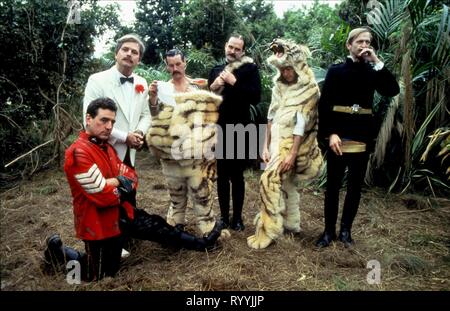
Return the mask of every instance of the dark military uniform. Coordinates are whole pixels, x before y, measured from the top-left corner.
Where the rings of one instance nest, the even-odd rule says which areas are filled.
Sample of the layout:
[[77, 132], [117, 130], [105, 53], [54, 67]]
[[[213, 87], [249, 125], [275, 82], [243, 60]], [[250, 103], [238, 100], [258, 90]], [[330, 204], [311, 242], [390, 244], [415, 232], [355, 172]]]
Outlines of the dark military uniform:
[[[319, 138], [328, 139], [331, 134], [337, 134], [342, 141], [349, 140], [366, 144], [366, 151], [345, 153], [341, 156], [336, 155], [328, 146], [327, 159], [327, 183], [325, 197], [325, 231], [329, 238], [335, 239], [335, 225], [337, 220], [339, 199], [339, 191], [346, 168], [348, 168], [347, 183], [347, 189], [341, 221], [341, 233], [339, 238], [351, 242], [350, 232], [352, 224], [357, 212], [361, 195], [361, 187], [367, 166], [369, 152], [373, 147], [373, 143], [378, 131], [375, 118], [372, 112], [373, 99], [375, 90], [383, 96], [396, 96], [399, 92], [399, 86], [395, 78], [384, 66], [376, 71], [371, 64], [360, 62], [354, 62], [349, 56], [345, 63], [331, 66], [327, 73], [319, 103]], [[341, 236], [348, 233], [348, 239]]]

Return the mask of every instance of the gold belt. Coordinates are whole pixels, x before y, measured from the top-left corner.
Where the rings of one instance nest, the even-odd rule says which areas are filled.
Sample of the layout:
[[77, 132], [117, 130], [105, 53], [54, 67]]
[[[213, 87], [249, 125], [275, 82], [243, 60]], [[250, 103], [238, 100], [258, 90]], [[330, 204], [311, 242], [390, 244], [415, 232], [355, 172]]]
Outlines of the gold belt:
[[333, 111], [345, 113], [354, 114], [372, 114], [372, 109], [369, 109], [363, 108], [358, 105], [355, 105], [351, 106], [333, 106]]
[[344, 153], [358, 153], [365, 152], [366, 150], [366, 144], [362, 142], [355, 141], [349, 140], [343, 140], [342, 143], [341, 147], [341, 151]]

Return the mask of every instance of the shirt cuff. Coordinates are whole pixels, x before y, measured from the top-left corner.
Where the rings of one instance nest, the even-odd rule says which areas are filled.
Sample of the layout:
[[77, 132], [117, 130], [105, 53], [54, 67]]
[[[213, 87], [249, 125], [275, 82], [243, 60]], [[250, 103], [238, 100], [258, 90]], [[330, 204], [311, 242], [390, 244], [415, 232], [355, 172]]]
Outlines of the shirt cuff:
[[305, 119], [302, 114], [301, 115], [298, 111], [296, 114], [296, 123], [293, 131], [293, 135], [302, 136], [304, 135], [305, 125]]
[[380, 70], [384, 67], [384, 63], [381, 61], [379, 62], [373, 66], [373, 68], [375, 71], [379, 71]]
[[128, 135], [128, 132], [122, 131], [115, 128], [113, 128], [111, 135], [110, 141], [118, 142], [123, 143], [125, 143]]

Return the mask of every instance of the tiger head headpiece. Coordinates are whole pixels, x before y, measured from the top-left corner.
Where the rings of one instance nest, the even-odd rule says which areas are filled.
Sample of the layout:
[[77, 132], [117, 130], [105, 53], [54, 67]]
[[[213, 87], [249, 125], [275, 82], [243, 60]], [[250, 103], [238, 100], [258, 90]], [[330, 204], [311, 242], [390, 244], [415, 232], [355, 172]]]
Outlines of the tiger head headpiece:
[[297, 44], [289, 39], [284, 39], [278, 38], [273, 40], [270, 46], [270, 50], [274, 53], [267, 60], [268, 63], [276, 68], [277, 72], [274, 78], [274, 83], [280, 82], [281, 73], [281, 69], [288, 66], [292, 66], [297, 74], [298, 76], [298, 80], [302, 85], [310, 83], [310, 69], [307, 63], [307, 59], [311, 56], [311, 53], [307, 46]]

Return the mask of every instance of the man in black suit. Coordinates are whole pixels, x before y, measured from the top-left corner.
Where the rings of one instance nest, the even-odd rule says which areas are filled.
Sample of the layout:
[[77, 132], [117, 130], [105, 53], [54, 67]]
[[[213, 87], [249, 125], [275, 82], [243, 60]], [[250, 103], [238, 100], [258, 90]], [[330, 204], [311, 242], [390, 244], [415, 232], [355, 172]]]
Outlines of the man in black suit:
[[319, 136], [328, 141], [327, 164], [327, 182], [324, 206], [325, 230], [316, 243], [317, 247], [327, 247], [336, 237], [335, 229], [338, 214], [339, 192], [346, 168], [348, 168], [347, 183], [347, 191], [342, 214], [340, 231], [338, 239], [347, 247], [353, 243], [351, 236], [351, 228], [358, 209], [361, 196], [361, 188], [366, 170], [370, 152], [377, 134], [377, 128], [372, 109], [374, 94], [375, 90], [383, 96], [396, 96], [399, 92], [399, 86], [395, 78], [379, 59], [371, 46], [372, 35], [367, 28], [356, 28], [350, 32], [346, 44], [349, 55], [344, 63], [331, 66], [327, 73], [319, 103]]
[[[233, 214], [230, 229], [241, 231], [245, 229], [242, 219], [242, 211], [245, 193], [245, 183], [243, 174], [246, 166], [246, 159], [248, 152], [247, 142], [235, 139], [236, 130], [238, 136], [246, 134], [240, 132], [246, 125], [250, 124], [250, 105], [256, 105], [260, 102], [261, 90], [261, 83], [258, 68], [251, 58], [245, 56], [245, 43], [243, 37], [238, 34], [231, 34], [225, 46], [226, 63], [215, 67], [211, 70], [208, 81], [210, 90], [223, 96], [223, 101], [219, 109], [219, 116], [218, 125], [222, 127], [223, 139], [218, 143], [218, 148], [222, 148], [224, 157], [217, 159], [217, 171], [218, 177], [217, 181], [219, 202], [222, 220], [226, 225], [230, 225], [229, 215], [230, 203], [230, 181], [233, 204]], [[234, 143], [233, 152], [228, 148]]]

